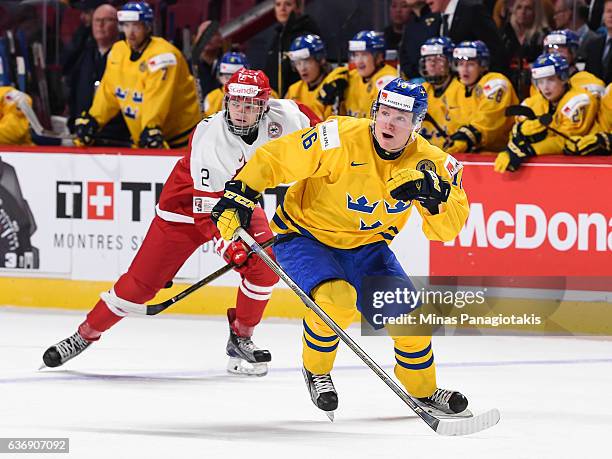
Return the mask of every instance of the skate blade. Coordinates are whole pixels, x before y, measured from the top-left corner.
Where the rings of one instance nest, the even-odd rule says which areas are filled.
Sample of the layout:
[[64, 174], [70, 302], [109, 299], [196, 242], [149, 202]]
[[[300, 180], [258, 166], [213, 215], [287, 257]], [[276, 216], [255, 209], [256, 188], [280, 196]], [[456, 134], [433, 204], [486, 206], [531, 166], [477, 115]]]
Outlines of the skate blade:
[[255, 363], [247, 362], [246, 360], [234, 357], [230, 357], [228, 362], [227, 369], [228, 373], [237, 375], [246, 376], [256, 376], [260, 377], [265, 376], [268, 372], [268, 366], [266, 362], [260, 363]]
[[331, 422], [334, 422], [335, 412], [336, 411], [326, 411], [325, 413]]
[[49, 368], [48, 366], [47, 368], [47, 365], [43, 363], [38, 369], [38, 371], [39, 371]]

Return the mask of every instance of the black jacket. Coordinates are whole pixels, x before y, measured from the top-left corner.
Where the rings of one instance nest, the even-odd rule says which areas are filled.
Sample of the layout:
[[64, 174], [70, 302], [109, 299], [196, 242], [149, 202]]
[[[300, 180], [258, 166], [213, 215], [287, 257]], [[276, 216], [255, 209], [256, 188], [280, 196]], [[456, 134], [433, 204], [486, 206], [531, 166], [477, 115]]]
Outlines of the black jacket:
[[489, 49], [491, 57], [491, 70], [506, 74], [508, 67], [508, 61], [501, 37], [495, 23], [486, 8], [481, 1], [475, 0], [459, 0], [448, 35], [455, 44], [468, 40], [481, 40], [486, 44]]
[[602, 58], [607, 37], [608, 36], [601, 36], [591, 41], [589, 47], [587, 47], [585, 59], [586, 63], [586, 67], [585, 70], [592, 73], [606, 82], [606, 85], [612, 82], [612, 49], [609, 53], [605, 65], [602, 64]]
[[403, 35], [400, 44], [399, 56], [401, 69], [404, 74], [409, 78], [415, 78], [420, 76], [419, 70], [420, 48], [425, 41], [430, 38], [437, 37], [439, 32], [440, 26], [439, 15], [430, 12], [428, 7], [424, 5], [420, 18], [412, 14], [404, 27]]
[[292, 41], [297, 37], [308, 33], [319, 34], [319, 28], [310, 16], [307, 15], [297, 16], [293, 12], [285, 25], [279, 24], [275, 26], [274, 37], [268, 51], [264, 70], [270, 81], [272, 88], [277, 91], [280, 97], [283, 97], [289, 86], [299, 80], [299, 76], [292, 68], [289, 58], [283, 54], [281, 54], [282, 63], [281, 70], [281, 77], [282, 81], [279, 86], [279, 76], [278, 67], [279, 53], [283, 53], [288, 51]]

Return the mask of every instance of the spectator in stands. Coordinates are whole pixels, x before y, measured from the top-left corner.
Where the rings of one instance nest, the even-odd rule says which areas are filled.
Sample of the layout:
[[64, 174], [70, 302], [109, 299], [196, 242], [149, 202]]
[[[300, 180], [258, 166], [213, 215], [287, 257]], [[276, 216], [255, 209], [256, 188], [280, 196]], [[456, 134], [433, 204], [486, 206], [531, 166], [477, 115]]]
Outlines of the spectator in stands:
[[[603, 95], [605, 87], [603, 81], [588, 71], [579, 71], [576, 65], [576, 60], [579, 47], [579, 39], [577, 34], [569, 29], [564, 29], [551, 32], [544, 38], [544, 52], [549, 53], [559, 53], [565, 58], [569, 65], [569, 76], [570, 74], [569, 84], [573, 87], [578, 87], [586, 90], [590, 92], [599, 100]], [[535, 88], [532, 88], [532, 95], [536, 92]]]
[[[220, 33], [217, 31], [205, 46], [200, 56], [192, 56], [192, 59], [198, 59], [198, 77], [200, 84], [202, 97], [206, 97], [210, 92], [220, 87], [217, 75], [218, 62], [223, 53], [223, 39]], [[195, 40], [196, 42], [201, 35], [207, 28], [212, 21], [208, 20], [199, 25]]]
[[[318, 98], [319, 91], [321, 90], [324, 80], [330, 72], [330, 67], [326, 59], [326, 53], [325, 44], [318, 35], [308, 34], [297, 37], [292, 43], [288, 53], [292, 64], [300, 77], [300, 81], [295, 83], [290, 86], [284, 98], [294, 100], [308, 106], [320, 119], [324, 120], [333, 113], [331, 105], [326, 106], [321, 103]], [[341, 67], [334, 70], [335, 74], [339, 74], [344, 70]]]
[[22, 104], [32, 105], [31, 97], [9, 86], [0, 86], [0, 144], [11, 144], [15, 145], [24, 144], [31, 144], [29, 125], [28, 121], [24, 114], [19, 107]]
[[[501, 29], [510, 19], [511, 12], [516, 0], [496, 0], [493, 12], [493, 19], [499, 29]], [[552, 0], [537, 0], [535, 7], [542, 7], [543, 15], [547, 24], [554, 24], [554, 10]]]
[[508, 136], [513, 123], [511, 119], [505, 116], [505, 111], [508, 106], [519, 104], [519, 100], [509, 79], [502, 74], [488, 71], [490, 58], [489, 51], [484, 43], [480, 41], [458, 43], [453, 53], [455, 67], [460, 81], [464, 88], [458, 97], [461, 125], [450, 137], [452, 144], [445, 150], [449, 153], [455, 153], [474, 152], [479, 150], [492, 151], [501, 151], [507, 143]]
[[592, 73], [603, 80], [608, 85], [612, 80], [612, 0], [605, 0], [603, 18], [603, 24], [606, 29], [606, 34], [592, 41], [587, 50], [586, 59], [586, 70]]
[[515, 0], [510, 10], [508, 19], [501, 29], [502, 38], [506, 52], [510, 59], [510, 66], [508, 75], [517, 92], [520, 99], [527, 97], [531, 86], [530, 75], [530, 65], [542, 51], [543, 40], [549, 30], [541, 0]]
[[595, 123], [589, 135], [581, 136], [573, 136], [570, 140], [566, 140], [565, 144], [564, 153], [568, 155], [576, 156], [595, 155], [612, 155], [612, 83], [607, 86], [604, 96], [601, 101], [596, 123]]
[[197, 99], [194, 80], [180, 51], [164, 39], [152, 36], [153, 10], [146, 2], [128, 2], [117, 14], [126, 39], [114, 44], [110, 52], [105, 72], [89, 112], [85, 112], [75, 121], [75, 131], [80, 143], [89, 145], [93, 142], [95, 133], [118, 113], [122, 113], [130, 132], [133, 143], [142, 148], [182, 148], [187, 146], [190, 133], [201, 118], [200, 109]]
[[432, 12], [440, 14], [440, 21], [439, 36], [448, 36], [455, 44], [464, 41], [482, 40], [491, 52], [491, 66], [492, 70], [504, 73], [508, 70], [508, 62], [505, 50], [498, 30], [490, 14], [481, 2], [475, 2], [471, 0], [426, 0]]
[[548, 126], [566, 135], [580, 136], [589, 133], [597, 115], [597, 101], [590, 93], [579, 88], [574, 88], [569, 85], [569, 64], [561, 54], [541, 54], [532, 65], [532, 79], [538, 90], [537, 94], [524, 100], [522, 104], [532, 110], [537, 119], [527, 119], [519, 117], [513, 127], [510, 139], [505, 150], [498, 155], [494, 167], [496, 172], [516, 171], [524, 159], [537, 155], [560, 154], [565, 146], [565, 138], [549, 129]]
[[588, 20], [588, 24], [591, 30], [597, 30], [602, 24], [603, 13], [605, 0], [590, 0], [589, 7]]
[[408, 0], [391, 0], [389, 11], [390, 24], [384, 29], [384, 34], [387, 50], [399, 50], [400, 42], [402, 38], [403, 29], [410, 16], [411, 9], [408, 5]]
[[385, 63], [385, 44], [383, 34], [372, 30], [365, 30], [357, 33], [349, 42], [350, 61], [354, 68], [343, 67], [332, 73], [326, 77], [319, 93], [319, 99], [325, 106], [332, 106], [333, 114], [337, 114], [363, 118], [369, 118], [372, 104], [376, 99], [380, 90], [389, 82], [398, 76], [396, 69]]
[[319, 34], [319, 28], [310, 16], [302, 14], [303, 0], [275, 0], [274, 5], [275, 17], [278, 23], [275, 27], [273, 39], [268, 51], [265, 68], [265, 73], [269, 77], [271, 86], [279, 94], [285, 94], [289, 86], [299, 80], [299, 75], [292, 68], [290, 60], [286, 54], [293, 40], [297, 37], [308, 33]]
[[423, 84], [428, 96], [428, 109], [420, 131], [421, 135], [434, 145], [444, 149], [450, 144], [450, 134], [456, 131], [459, 126], [458, 122], [460, 109], [458, 99], [460, 93], [464, 88], [452, 72], [453, 53], [454, 45], [448, 37], [440, 37], [427, 39], [421, 47], [420, 74], [426, 80]]
[[[92, 103], [96, 89], [99, 85], [105, 70], [108, 55], [112, 46], [119, 38], [118, 22], [116, 9], [109, 4], [102, 4], [93, 12], [91, 32], [94, 40], [88, 40], [86, 45], [69, 74], [69, 112], [68, 127], [70, 131], [74, 133], [74, 121], [84, 111], [88, 110]], [[95, 135], [94, 144], [99, 145], [124, 145], [130, 141], [130, 134], [121, 114], [117, 114]]]
[[410, 16], [404, 28], [403, 35], [400, 44], [399, 56], [401, 69], [405, 77], [408, 79], [418, 78], [420, 74], [419, 66], [420, 58], [420, 50], [421, 46], [427, 39], [437, 37], [439, 32], [439, 15], [432, 13], [424, 0], [405, 0], [410, 8]]
[[559, 30], [568, 29], [574, 31], [578, 37], [578, 47], [576, 60], [583, 61], [585, 57], [587, 48], [590, 42], [599, 36], [591, 30], [587, 24], [588, 18], [588, 8], [582, 0], [556, 0], [554, 8], [554, 23], [555, 29]]
[[97, 7], [107, 2], [104, 0], [79, 0], [75, 2], [71, 2], [72, 6], [80, 10], [80, 24], [73, 34], [71, 40], [66, 46], [62, 55], [61, 62], [63, 74], [66, 75], [70, 74], [78, 62], [85, 50], [92, 40], [92, 20], [93, 14]]

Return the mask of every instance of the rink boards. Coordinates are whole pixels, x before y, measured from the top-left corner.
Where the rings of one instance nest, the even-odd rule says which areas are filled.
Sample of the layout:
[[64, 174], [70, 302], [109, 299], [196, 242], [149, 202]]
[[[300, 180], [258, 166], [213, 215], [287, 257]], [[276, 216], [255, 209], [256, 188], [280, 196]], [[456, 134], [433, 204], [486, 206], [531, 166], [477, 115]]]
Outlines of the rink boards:
[[[515, 279], [525, 276], [564, 276], [564, 289], [571, 292], [567, 300], [597, 302], [605, 306], [611, 299], [612, 260], [612, 163], [609, 158], [539, 158], [526, 164], [518, 173], [499, 175], [492, 171], [493, 155], [459, 155], [465, 166], [463, 182], [471, 204], [470, 218], [457, 240], [445, 244], [427, 241], [420, 230], [421, 218], [414, 212], [405, 228], [391, 245], [409, 275], [470, 276], [513, 296], [524, 288], [530, 295], [548, 287], [531, 280], [523, 285]], [[91, 148], [77, 149], [12, 147], [0, 152], [0, 185], [10, 188], [4, 192], [22, 195], [17, 204], [18, 222], [29, 210], [33, 224], [29, 242], [38, 251], [37, 264], [16, 269], [8, 240], [19, 229], [0, 226], [0, 257], [9, 268], [0, 268], [0, 305], [60, 307], [70, 309], [89, 309], [101, 291], [109, 289], [113, 280], [127, 269], [143, 238], [154, 213], [155, 202], [169, 173], [180, 156], [178, 152]], [[168, 312], [222, 314], [232, 304], [239, 278], [234, 272], [229, 274], [176, 305]], [[160, 302], [223, 265], [207, 243], [194, 253], [177, 275], [174, 288], [161, 291], [157, 298]], [[268, 317], [301, 317], [304, 308], [288, 289], [277, 287], [267, 310]], [[270, 218], [283, 192], [278, 189], [266, 192], [264, 200], [266, 212]], [[19, 191], [5, 178], [10, 175], [17, 178]], [[0, 205], [0, 210], [10, 214], [11, 210]]]

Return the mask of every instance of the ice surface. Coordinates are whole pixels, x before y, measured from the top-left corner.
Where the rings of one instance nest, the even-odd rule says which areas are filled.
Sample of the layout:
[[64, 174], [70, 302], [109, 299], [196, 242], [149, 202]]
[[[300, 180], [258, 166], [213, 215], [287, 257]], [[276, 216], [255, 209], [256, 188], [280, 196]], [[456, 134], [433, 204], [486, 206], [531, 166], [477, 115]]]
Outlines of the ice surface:
[[[0, 307], [0, 437], [70, 437], [70, 458], [303, 458], [350, 458], [373, 457], [404, 458], [545, 458], [610, 457], [609, 436], [612, 429], [612, 344], [605, 339], [495, 337], [434, 337], [439, 386], [458, 389], [467, 395], [474, 413], [497, 406], [503, 415], [499, 425], [470, 437], [440, 437], [429, 429], [346, 347], [341, 345], [333, 374], [340, 401], [334, 424], [311, 404], [301, 374], [301, 325], [299, 321], [266, 320], [256, 331], [255, 343], [272, 351], [273, 367], [264, 378], [233, 377], [225, 373], [227, 328], [225, 319], [184, 316], [164, 316], [124, 319], [96, 344], [60, 369], [37, 372], [45, 348], [73, 333], [85, 314]], [[385, 370], [392, 372], [393, 355], [391, 339], [359, 336], [358, 326], [348, 331]]]

